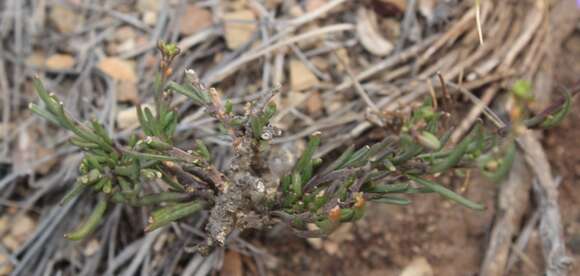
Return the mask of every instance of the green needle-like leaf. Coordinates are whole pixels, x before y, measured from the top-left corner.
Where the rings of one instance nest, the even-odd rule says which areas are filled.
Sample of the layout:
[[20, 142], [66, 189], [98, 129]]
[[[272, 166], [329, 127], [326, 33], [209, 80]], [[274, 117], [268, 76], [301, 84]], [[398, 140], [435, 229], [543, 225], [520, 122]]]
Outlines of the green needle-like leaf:
[[29, 109], [34, 113], [47, 120], [54, 124], [59, 125], [62, 127], [64, 127], [58, 120], [57, 118], [48, 111], [47, 111], [41, 107], [33, 103], [30, 103], [29, 105]]
[[370, 147], [368, 146], [364, 146], [351, 155], [349, 159], [341, 166], [343, 168], [351, 166], [356, 167], [362, 165], [368, 161], [368, 159], [370, 151]]
[[193, 214], [201, 210], [205, 206], [205, 202], [201, 201], [194, 201], [187, 203], [180, 203], [155, 211], [149, 219], [149, 223], [144, 231], [151, 231], [169, 224], [177, 220], [184, 218]]
[[99, 201], [92, 213], [86, 221], [75, 230], [72, 232], [65, 234], [65, 238], [72, 240], [81, 240], [85, 238], [89, 235], [94, 232], [94, 231], [98, 226], [102, 219], [106, 211], [107, 207], [107, 201], [103, 196]]
[[354, 152], [354, 145], [350, 145], [332, 164], [328, 166], [328, 167], [324, 172], [325, 174], [330, 172], [344, 168], [346, 163], [351, 157]]
[[462, 205], [471, 209], [478, 210], [483, 210], [486, 208], [482, 205], [474, 202], [446, 188], [441, 185], [436, 183], [416, 176], [408, 175], [409, 178], [418, 184], [422, 185], [447, 198]]
[[409, 199], [399, 197], [391, 196], [380, 196], [382, 197], [370, 199], [373, 202], [386, 204], [399, 205], [408, 205], [412, 203], [412, 201], [408, 200]]
[[208, 94], [202, 91], [200, 91], [189, 84], [183, 85], [178, 84], [172, 81], [168, 83], [168, 88], [189, 98], [195, 103], [201, 106], [204, 106], [210, 103], [210, 99]]
[[506, 150], [505, 149], [505, 154], [503, 158], [499, 160], [498, 167], [493, 171], [489, 171], [486, 167], [487, 163], [493, 161], [493, 158], [491, 154], [486, 156], [482, 156], [480, 160], [478, 160], [478, 164], [483, 175], [484, 175], [489, 179], [494, 182], [498, 182], [507, 176], [511, 168], [514, 161], [517, 150], [516, 144], [513, 140], [508, 146]]
[[550, 128], [555, 126], [559, 124], [571, 110], [572, 96], [569, 92], [564, 90], [563, 93], [565, 97], [564, 103], [563, 104], [559, 111], [554, 114], [551, 114], [542, 122], [541, 127], [546, 128]]
[[209, 150], [203, 141], [199, 139], [196, 139], [195, 144], [196, 142], [196, 152], [206, 160], [209, 161], [211, 160], [211, 156]]
[[89, 185], [85, 183], [83, 183], [77, 179], [72, 189], [70, 189], [60, 201], [60, 205], [64, 205], [74, 198], [81, 194]]
[[394, 183], [392, 184], [378, 184], [370, 185], [367, 187], [363, 187], [363, 191], [370, 193], [395, 193], [404, 192], [408, 190], [409, 188], [409, 184], [405, 183]]
[[312, 166], [313, 156], [315, 152], [320, 144], [320, 132], [315, 132], [317, 133], [312, 134], [305, 150], [295, 166], [294, 172], [301, 174], [305, 176], [301, 181], [305, 182], [309, 180], [312, 172]]

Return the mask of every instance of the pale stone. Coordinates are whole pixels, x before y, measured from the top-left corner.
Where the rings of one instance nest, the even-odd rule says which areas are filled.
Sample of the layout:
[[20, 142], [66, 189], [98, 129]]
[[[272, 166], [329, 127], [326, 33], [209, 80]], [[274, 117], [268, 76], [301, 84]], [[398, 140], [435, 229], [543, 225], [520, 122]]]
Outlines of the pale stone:
[[127, 102], [138, 103], [139, 98], [138, 94], [138, 90], [136, 82], [128, 81], [119, 81], [116, 87], [117, 89], [117, 100], [121, 102]]
[[83, 251], [83, 254], [86, 256], [91, 256], [95, 254], [99, 249], [101, 246], [100, 242], [96, 239], [91, 239], [86, 245]]
[[305, 4], [305, 9], [307, 12], [311, 12], [318, 9], [324, 5], [327, 4], [327, 0], [307, 0]]
[[109, 57], [103, 59], [98, 63], [97, 67], [101, 70], [107, 75], [115, 80], [136, 82], [137, 80], [134, 63], [120, 58]]
[[201, 8], [197, 5], [193, 4], [192, 5], [188, 5], [183, 15], [181, 15], [179, 22], [179, 32], [183, 35], [191, 35], [211, 26], [213, 22], [212, 21], [212, 14], [207, 9]]
[[256, 19], [254, 13], [250, 10], [241, 10], [233, 12], [225, 13], [223, 17], [224, 21], [225, 38], [228, 48], [232, 49], [236, 49], [240, 47], [249, 42], [253, 34], [257, 28], [256, 23]]
[[157, 14], [156, 12], [148, 11], [144, 13], [143, 14], [143, 21], [146, 25], [153, 26], [156, 24], [157, 20]]
[[137, 107], [132, 107], [118, 112], [116, 117], [117, 125], [120, 129], [126, 129], [138, 123], [139, 122], [137, 113], [136, 108]]
[[48, 69], [55, 70], [69, 70], [73, 68], [75, 64], [76, 63], [75, 58], [70, 55], [66, 54], [55, 54], [53, 55], [52, 55], [46, 59], [45, 65]]
[[400, 276], [433, 276], [434, 274], [432, 267], [424, 257], [417, 257], [412, 260], [411, 263], [406, 266], [401, 273]]
[[25, 63], [28, 65], [37, 67], [41, 67], [45, 66], [46, 60], [46, 54], [40, 51], [36, 51], [32, 53], [26, 58]]
[[[117, 126], [121, 129], [126, 129], [135, 125], [138, 125], [139, 121], [136, 108], [135, 106], [119, 111], [117, 114], [116, 118]], [[147, 105], [144, 105], [140, 107], [143, 108], [148, 107], [152, 110], [153, 114], [154, 112], [152, 107]]]
[[318, 84], [319, 82], [318, 78], [299, 60], [290, 60], [291, 89], [295, 91], [300, 91], [308, 89]]
[[73, 33], [80, 24], [82, 20], [81, 14], [66, 6], [66, 5], [57, 4], [52, 6], [49, 13], [49, 17], [50, 21], [54, 24], [59, 32], [64, 33]]
[[155, 12], [159, 11], [161, 7], [162, 1], [158, 0], [138, 0], [136, 6], [139, 11], [144, 13], [147, 12]]
[[322, 98], [319, 92], [315, 92], [310, 95], [306, 102], [306, 107], [310, 115], [319, 115], [322, 111], [323, 105]]
[[0, 252], [0, 264], [3, 264], [1, 265], [0, 266], [0, 275], [10, 275], [13, 269], [13, 267], [7, 256], [4, 252]]

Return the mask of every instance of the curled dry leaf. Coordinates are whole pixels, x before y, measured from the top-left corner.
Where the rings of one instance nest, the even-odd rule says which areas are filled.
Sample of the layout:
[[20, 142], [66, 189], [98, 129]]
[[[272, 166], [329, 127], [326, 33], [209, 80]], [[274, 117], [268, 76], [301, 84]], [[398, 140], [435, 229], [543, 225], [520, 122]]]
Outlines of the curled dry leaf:
[[364, 48], [369, 52], [374, 55], [379, 56], [384, 56], [388, 54], [392, 51], [394, 47], [392, 43], [382, 36], [379, 32], [377, 26], [375, 14], [368, 11], [364, 8], [359, 8], [357, 15], [357, 25], [356, 27], [358, 38]]

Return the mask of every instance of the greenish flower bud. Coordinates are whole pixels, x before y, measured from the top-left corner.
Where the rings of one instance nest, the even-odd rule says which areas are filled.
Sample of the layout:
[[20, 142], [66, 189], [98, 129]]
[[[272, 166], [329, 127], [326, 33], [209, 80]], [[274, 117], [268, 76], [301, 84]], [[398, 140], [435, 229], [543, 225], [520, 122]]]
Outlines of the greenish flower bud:
[[141, 169], [140, 173], [142, 177], [143, 177], [150, 180], [162, 178], [162, 173], [156, 170], [152, 169]]
[[420, 135], [417, 136], [417, 139], [420, 144], [430, 149], [435, 150], [439, 149], [441, 147], [441, 143], [437, 137], [431, 133], [427, 131], [423, 131]]
[[514, 83], [512, 87], [512, 91], [517, 98], [524, 100], [532, 100], [534, 96], [533, 97], [532, 87], [530, 82], [526, 80], [519, 80]]

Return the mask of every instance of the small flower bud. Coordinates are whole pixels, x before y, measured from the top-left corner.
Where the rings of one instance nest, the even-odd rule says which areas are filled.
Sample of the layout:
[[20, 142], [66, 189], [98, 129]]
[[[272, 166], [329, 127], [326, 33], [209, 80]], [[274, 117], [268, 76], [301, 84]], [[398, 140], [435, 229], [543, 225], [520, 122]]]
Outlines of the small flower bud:
[[336, 222], [340, 221], [341, 215], [341, 210], [339, 206], [336, 206], [330, 210], [328, 215], [329, 219], [333, 222]]
[[363, 193], [360, 193], [360, 192], [355, 195], [355, 202], [354, 207], [358, 209], [364, 208], [366, 201], [364, 198]]
[[486, 163], [485, 168], [486, 170], [491, 171], [496, 171], [499, 165], [498, 161], [496, 160], [490, 160], [490, 161]]
[[441, 147], [441, 143], [437, 137], [431, 133], [426, 131], [423, 131], [419, 136], [418, 134], [417, 139], [420, 144], [430, 149], [435, 150], [439, 149]]

